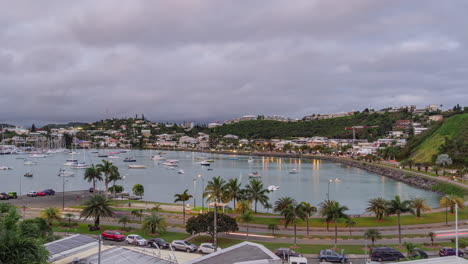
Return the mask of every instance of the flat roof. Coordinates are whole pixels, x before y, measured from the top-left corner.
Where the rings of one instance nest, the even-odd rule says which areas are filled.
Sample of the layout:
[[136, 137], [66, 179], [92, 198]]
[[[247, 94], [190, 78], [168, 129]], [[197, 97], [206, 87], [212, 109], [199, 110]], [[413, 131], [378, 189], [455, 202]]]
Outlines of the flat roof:
[[[449, 256], [447, 257], [439, 257], [426, 259], [416, 260], [404, 262], [406, 264], [449, 264], [447, 263], [454, 264], [464, 264], [468, 263], [468, 260], [455, 256]], [[400, 263], [402, 262], [397, 262]]]
[[90, 236], [80, 235], [74, 235], [65, 238], [48, 243], [44, 245], [50, 256], [48, 261], [53, 262], [66, 257], [72, 255], [90, 248], [97, 247], [98, 245], [98, 241]]
[[[127, 248], [119, 247], [115, 247], [101, 252], [101, 264], [126, 264], [130, 263], [147, 264], [172, 264], [176, 263], [176, 262], [159, 258], [145, 253], [132, 250]], [[83, 259], [80, 259], [80, 263], [91, 264], [98, 263], [98, 253]]]

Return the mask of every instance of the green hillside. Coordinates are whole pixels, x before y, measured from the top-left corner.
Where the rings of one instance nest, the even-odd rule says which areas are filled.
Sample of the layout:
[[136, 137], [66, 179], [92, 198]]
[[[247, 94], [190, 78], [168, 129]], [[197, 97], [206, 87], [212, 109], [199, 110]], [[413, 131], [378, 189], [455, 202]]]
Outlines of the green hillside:
[[[412, 153], [412, 157], [415, 162], [431, 162], [434, 156], [440, 154], [442, 148], [445, 143], [445, 138], [448, 138], [450, 143], [452, 139], [455, 140], [461, 144], [466, 144], [466, 138], [468, 134], [468, 113], [456, 115], [449, 118], [436, 130], [419, 145], [414, 149]], [[467, 155], [462, 151], [458, 151], [453, 155]], [[461, 149], [463, 149], [460, 145]]]

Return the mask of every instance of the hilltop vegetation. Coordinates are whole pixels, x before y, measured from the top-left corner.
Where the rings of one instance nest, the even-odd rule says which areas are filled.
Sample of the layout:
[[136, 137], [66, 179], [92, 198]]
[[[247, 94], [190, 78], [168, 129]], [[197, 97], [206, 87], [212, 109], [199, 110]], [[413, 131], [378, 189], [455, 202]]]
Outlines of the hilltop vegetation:
[[322, 136], [332, 138], [352, 138], [352, 130], [345, 130], [345, 127], [358, 126], [378, 126], [378, 128], [372, 128], [356, 130], [356, 138], [361, 139], [374, 139], [377, 137], [384, 136], [387, 132], [391, 130], [396, 120], [405, 119], [411, 119], [411, 113], [405, 112], [398, 112], [396, 113], [386, 113], [382, 114], [374, 113], [358, 113], [352, 116], [337, 118], [319, 120], [290, 122], [285, 122], [266, 120], [262, 120], [242, 121], [237, 123], [224, 125], [213, 129], [212, 132], [221, 135], [232, 134], [237, 135], [242, 138], [255, 139], [289, 138], [294, 137], [303, 137]]
[[456, 115], [450, 117], [441, 124], [435, 127], [430, 132], [426, 134], [423, 141], [412, 149], [412, 159], [416, 162], [433, 162], [434, 158], [439, 154], [446, 153], [454, 160], [454, 163], [463, 164], [467, 164], [468, 160], [467, 156], [468, 154], [468, 113]]

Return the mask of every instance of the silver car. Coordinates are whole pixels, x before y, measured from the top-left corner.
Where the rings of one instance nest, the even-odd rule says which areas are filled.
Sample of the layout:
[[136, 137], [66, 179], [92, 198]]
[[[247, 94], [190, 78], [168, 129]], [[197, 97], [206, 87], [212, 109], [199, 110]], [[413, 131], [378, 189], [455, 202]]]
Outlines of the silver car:
[[188, 253], [192, 252], [196, 252], [197, 250], [197, 246], [195, 246], [195, 245], [183, 240], [174, 240], [171, 244], [172, 247], [176, 250], [180, 250], [185, 251]]

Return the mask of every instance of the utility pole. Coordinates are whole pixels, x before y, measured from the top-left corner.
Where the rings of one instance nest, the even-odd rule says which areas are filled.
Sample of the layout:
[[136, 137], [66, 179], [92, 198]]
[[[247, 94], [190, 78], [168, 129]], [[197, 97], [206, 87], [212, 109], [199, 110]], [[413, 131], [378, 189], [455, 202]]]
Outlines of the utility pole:
[[456, 256], [459, 256], [458, 249], [459, 248], [458, 245], [458, 203], [455, 202], [455, 224], [456, 240], [455, 242], [456, 246]]
[[98, 264], [101, 264], [101, 237], [102, 239], [101, 235], [99, 235], [98, 244]]
[[215, 201], [214, 208], [214, 239], [213, 244], [214, 250], [216, 253], [217, 249], [217, 200], [216, 195], [214, 201]]

